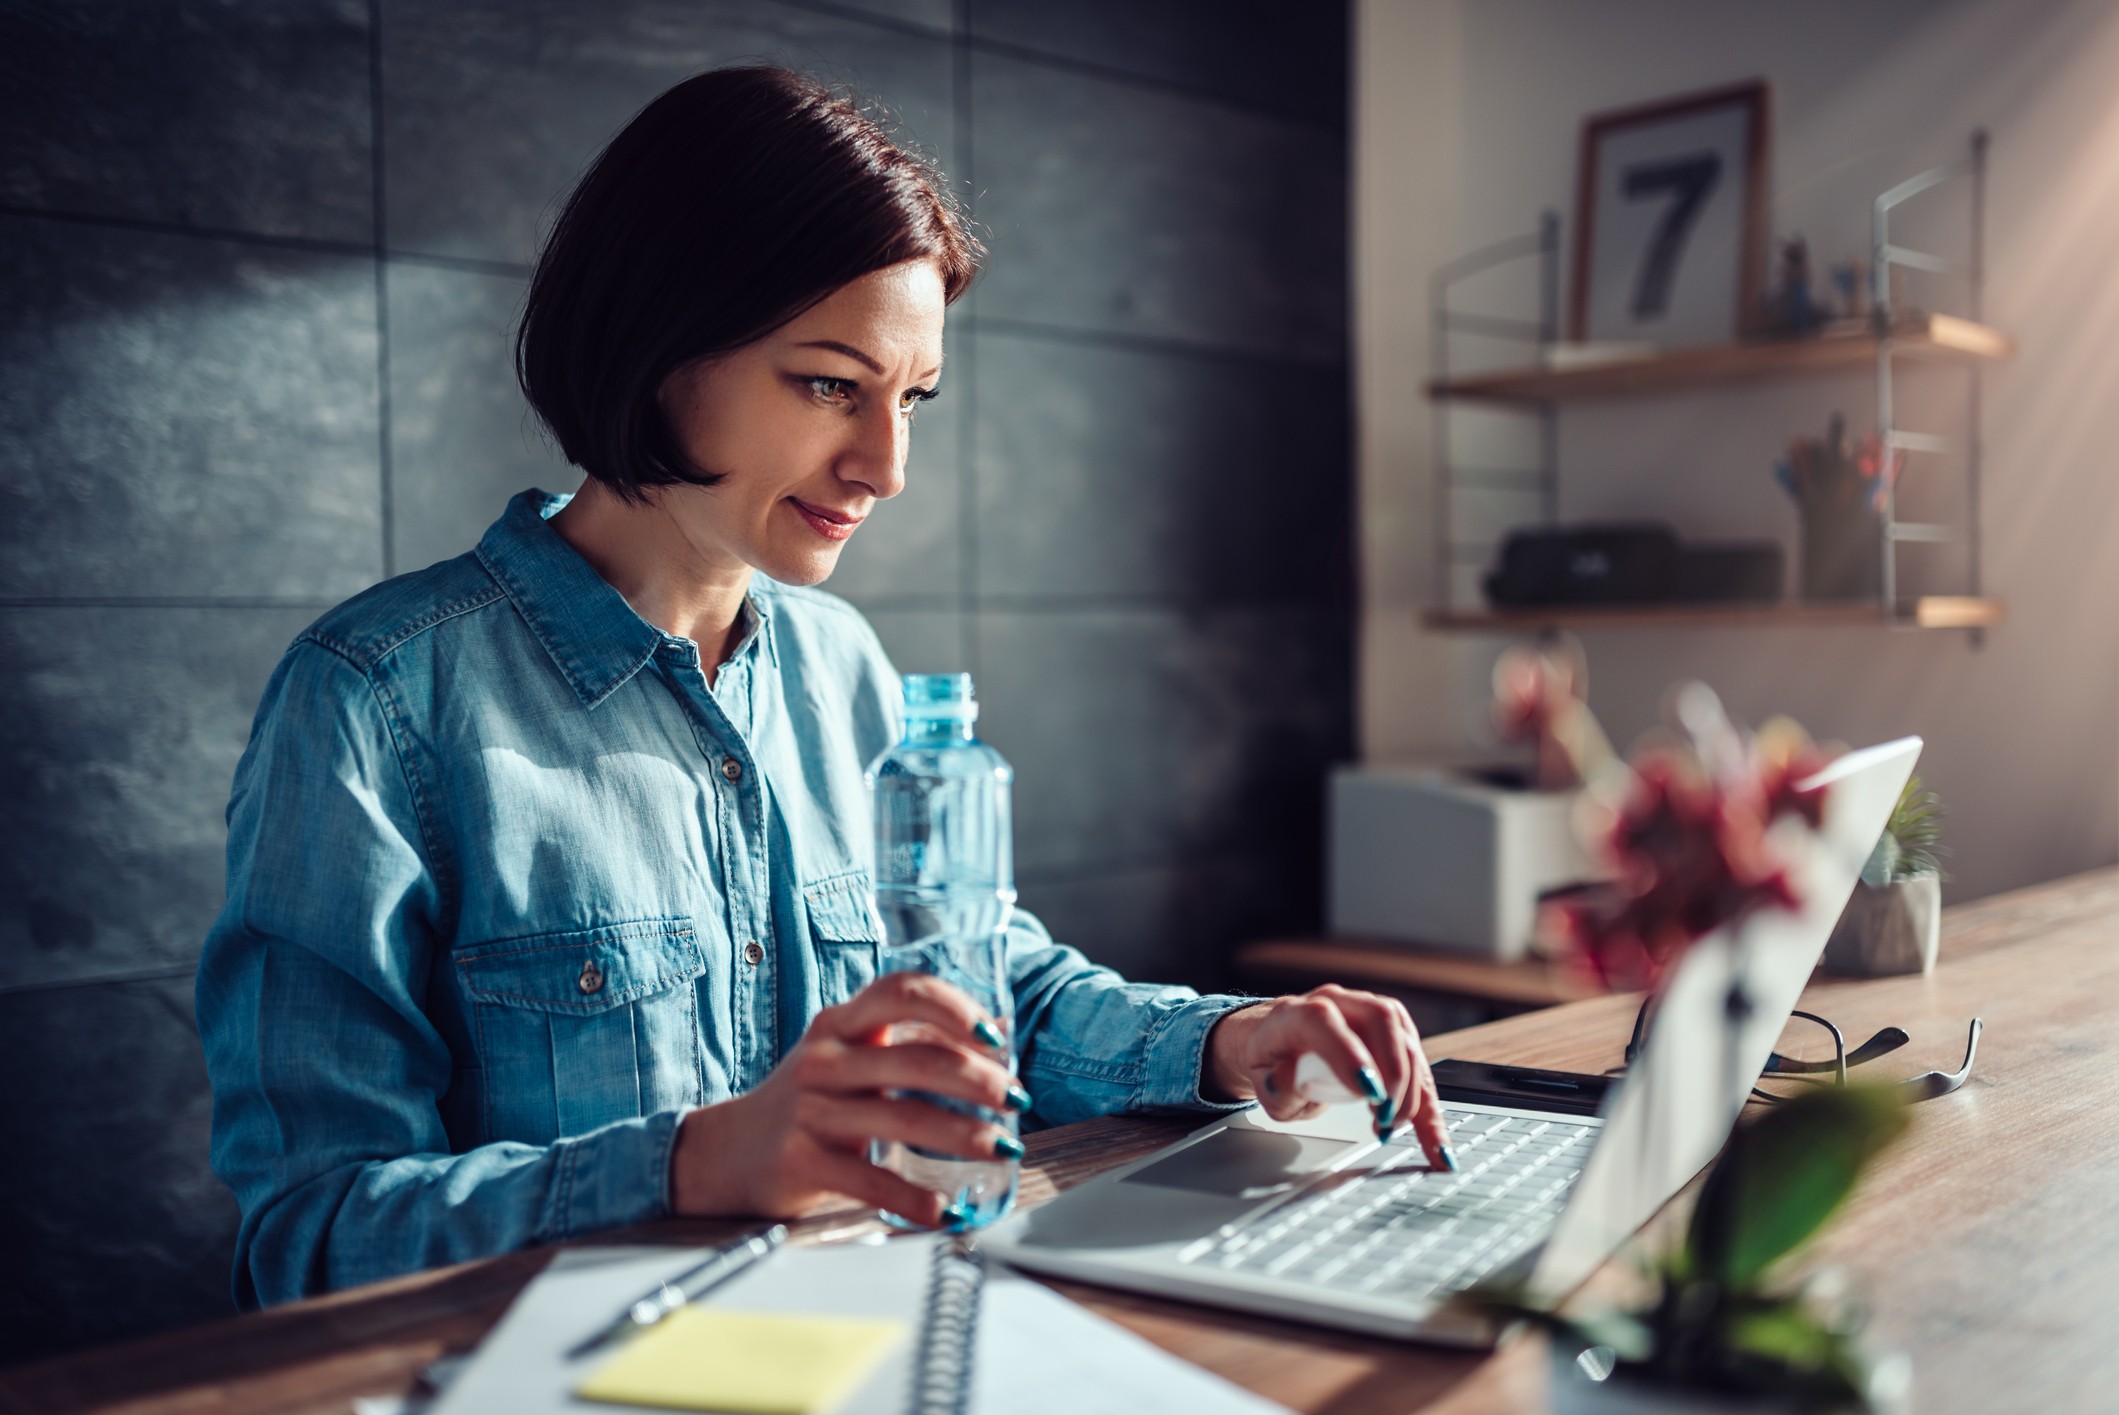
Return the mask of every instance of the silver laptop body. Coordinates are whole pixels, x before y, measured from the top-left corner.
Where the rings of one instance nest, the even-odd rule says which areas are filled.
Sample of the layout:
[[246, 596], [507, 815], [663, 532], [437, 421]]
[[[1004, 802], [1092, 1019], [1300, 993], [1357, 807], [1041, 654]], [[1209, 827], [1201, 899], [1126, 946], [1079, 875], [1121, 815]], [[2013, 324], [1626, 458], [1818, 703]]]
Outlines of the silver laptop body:
[[[1186, 1139], [1007, 1220], [988, 1235], [987, 1250], [1026, 1270], [1365, 1332], [1474, 1346], [1492, 1342], [1491, 1325], [1446, 1307], [1450, 1295], [1496, 1274], [1520, 1279], [1549, 1301], [1567, 1295], [1712, 1159], [1727, 1137], [1909, 776], [1922, 743], [1912, 737], [1843, 756], [1817, 777], [1828, 790], [1822, 838], [1799, 866], [1800, 912], [1766, 911], [1693, 947], [1672, 974], [1645, 1047], [1596, 1118], [1514, 1107], [1444, 1103], [1461, 1172], [1431, 1171], [1409, 1135], [1377, 1145], [1366, 1106], [1337, 1106], [1308, 1122], [1276, 1123], [1255, 1109], [1209, 1124]], [[1751, 1007], [1743, 1022], [1728, 1021], [1726, 999], [1740, 981]]]

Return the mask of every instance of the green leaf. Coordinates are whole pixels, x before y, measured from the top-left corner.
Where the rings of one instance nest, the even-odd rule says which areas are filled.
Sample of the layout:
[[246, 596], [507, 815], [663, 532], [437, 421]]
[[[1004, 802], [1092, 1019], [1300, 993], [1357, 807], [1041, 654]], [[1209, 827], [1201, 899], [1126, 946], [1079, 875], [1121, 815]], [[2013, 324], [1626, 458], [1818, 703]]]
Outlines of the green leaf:
[[1903, 1103], [1889, 1087], [1852, 1086], [1811, 1089], [1738, 1128], [1705, 1182], [1688, 1231], [1684, 1269], [1697, 1278], [1741, 1291], [1818, 1229], [1848, 1196], [1862, 1171], [1908, 1124]]

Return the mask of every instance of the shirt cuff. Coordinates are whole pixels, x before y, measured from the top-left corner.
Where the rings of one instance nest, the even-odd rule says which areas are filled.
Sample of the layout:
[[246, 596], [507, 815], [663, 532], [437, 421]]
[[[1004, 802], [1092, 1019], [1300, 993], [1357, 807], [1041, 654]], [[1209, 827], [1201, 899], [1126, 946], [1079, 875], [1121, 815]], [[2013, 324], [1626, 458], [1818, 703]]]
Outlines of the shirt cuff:
[[669, 1216], [671, 1157], [684, 1111], [672, 1111], [616, 1122], [584, 1135], [556, 1143], [558, 1166], [550, 1209], [556, 1221], [547, 1227], [546, 1238], [565, 1238]]
[[1264, 999], [1226, 995], [1210, 995], [1193, 999], [1167, 1012], [1144, 1043], [1142, 1084], [1133, 1109], [1163, 1108], [1228, 1112], [1249, 1108], [1253, 1101], [1217, 1102], [1205, 1098], [1200, 1090], [1208, 1035], [1219, 1018]]

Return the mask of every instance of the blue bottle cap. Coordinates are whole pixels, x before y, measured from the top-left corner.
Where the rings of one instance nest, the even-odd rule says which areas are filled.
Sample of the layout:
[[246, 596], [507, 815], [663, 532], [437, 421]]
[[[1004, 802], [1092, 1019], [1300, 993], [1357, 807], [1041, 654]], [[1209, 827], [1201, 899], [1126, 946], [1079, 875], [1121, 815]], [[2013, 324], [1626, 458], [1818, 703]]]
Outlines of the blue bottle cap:
[[908, 674], [903, 676], [904, 708], [908, 719], [975, 721], [978, 713], [971, 676], [964, 673], [951, 674]]

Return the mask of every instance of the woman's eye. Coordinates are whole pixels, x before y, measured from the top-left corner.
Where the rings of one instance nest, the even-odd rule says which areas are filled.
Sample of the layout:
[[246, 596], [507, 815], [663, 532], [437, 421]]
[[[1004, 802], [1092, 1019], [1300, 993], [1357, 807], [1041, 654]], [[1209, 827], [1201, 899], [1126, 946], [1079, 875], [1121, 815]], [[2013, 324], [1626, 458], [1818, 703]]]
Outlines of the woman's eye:
[[837, 404], [850, 400], [855, 389], [854, 383], [847, 379], [825, 376], [809, 377], [805, 381], [812, 393], [818, 400], [826, 403]]
[[940, 388], [911, 389], [901, 396], [900, 405], [901, 410], [910, 420], [917, 412], [919, 405], [929, 402], [939, 396]]

